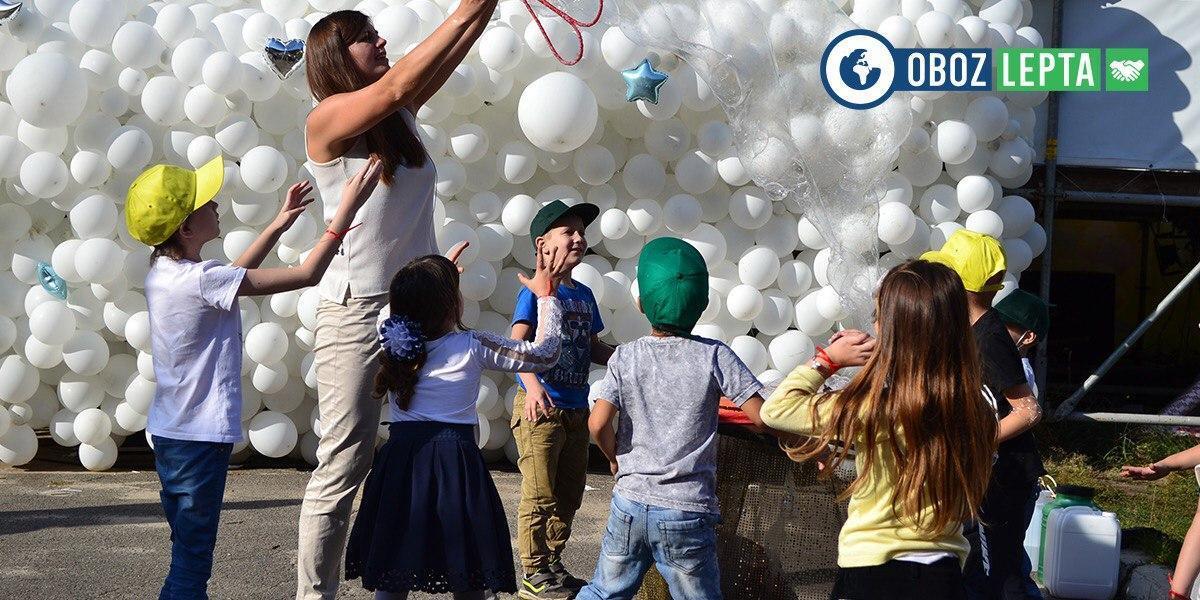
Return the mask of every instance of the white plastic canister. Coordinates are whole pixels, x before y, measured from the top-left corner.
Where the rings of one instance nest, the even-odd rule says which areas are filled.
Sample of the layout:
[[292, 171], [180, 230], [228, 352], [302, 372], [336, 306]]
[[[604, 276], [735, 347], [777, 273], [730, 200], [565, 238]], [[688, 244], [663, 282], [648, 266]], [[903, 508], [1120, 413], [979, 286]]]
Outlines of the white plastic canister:
[[1120, 524], [1114, 513], [1100, 511], [1088, 506], [1071, 506], [1052, 511], [1047, 522], [1044, 574], [1046, 588], [1055, 596], [1084, 600], [1109, 600], [1114, 597], [1118, 586], [1121, 534]]

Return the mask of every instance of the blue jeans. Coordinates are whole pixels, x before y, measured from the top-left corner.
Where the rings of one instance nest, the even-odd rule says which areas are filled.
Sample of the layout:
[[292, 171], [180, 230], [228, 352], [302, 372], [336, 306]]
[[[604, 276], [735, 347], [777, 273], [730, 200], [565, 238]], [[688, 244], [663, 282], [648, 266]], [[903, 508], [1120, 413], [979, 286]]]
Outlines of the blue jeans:
[[720, 518], [714, 514], [684, 511], [644, 504], [626, 499], [614, 492], [608, 523], [597, 566], [591, 583], [579, 592], [577, 600], [632, 599], [639, 589], [643, 578], [652, 563], [656, 564], [674, 600], [700, 600], [721, 598], [715, 527]]
[[187, 600], [207, 598], [207, 582], [211, 575], [214, 549], [232, 444], [211, 442], [185, 441], [153, 436], [156, 469], [162, 485], [161, 498], [162, 506], [171, 530], [172, 547], [170, 568], [160, 593], [160, 600]]

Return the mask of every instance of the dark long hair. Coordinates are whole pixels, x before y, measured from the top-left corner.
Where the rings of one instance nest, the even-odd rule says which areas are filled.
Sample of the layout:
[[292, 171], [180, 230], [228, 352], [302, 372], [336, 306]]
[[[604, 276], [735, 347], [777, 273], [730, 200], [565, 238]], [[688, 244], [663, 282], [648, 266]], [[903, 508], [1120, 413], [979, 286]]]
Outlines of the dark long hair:
[[[428, 339], [434, 339], [444, 334], [447, 323], [453, 323], [453, 328], [466, 329], [460, 321], [463, 303], [459, 290], [459, 273], [456, 265], [446, 257], [439, 255], [428, 255], [413, 260], [399, 270], [390, 284], [389, 303], [391, 315], [404, 315], [417, 322]], [[424, 352], [412, 360], [397, 360], [385, 352], [380, 352], [380, 368], [375, 381], [375, 395], [381, 397], [391, 391], [400, 409], [407, 409], [412, 398], [419, 374], [427, 357]]]
[[832, 466], [847, 458], [851, 442], [865, 458], [864, 468], [846, 492], [847, 497], [873, 481], [880, 461], [894, 461], [896, 479], [891, 498], [893, 510], [923, 532], [938, 532], [978, 515], [988, 482], [995, 448], [996, 419], [981, 394], [981, 368], [969, 319], [965, 292], [958, 275], [943, 265], [914, 259], [892, 269], [882, 280], [877, 299], [879, 337], [877, 347], [869, 360], [842, 391], [821, 396], [812, 408], [815, 419], [820, 406], [831, 414], [824, 432], [788, 454], [805, 460], [823, 454], [828, 444], [836, 440], [845, 442], [832, 459]]
[[[320, 19], [309, 32], [305, 47], [306, 74], [313, 97], [319, 101], [336, 94], [356, 91], [372, 83], [358, 71], [349, 54], [349, 46], [359, 40], [370, 23], [369, 17], [359, 11], [343, 10], [334, 12]], [[383, 164], [381, 180], [385, 185], [391, 185], [396, 167], [415, 168], [424, 166], [427, 157], [420, 139], [398, 111], [388, 115], [365, 132], [367, 148], [373, 154], [379, 156]]]

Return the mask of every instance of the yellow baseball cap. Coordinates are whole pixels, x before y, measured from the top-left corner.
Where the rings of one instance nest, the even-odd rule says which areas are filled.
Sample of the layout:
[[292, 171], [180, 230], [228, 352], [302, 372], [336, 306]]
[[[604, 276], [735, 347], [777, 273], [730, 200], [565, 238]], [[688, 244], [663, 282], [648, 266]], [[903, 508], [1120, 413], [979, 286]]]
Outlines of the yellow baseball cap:
[[222, 187], [224, 174], [223, 158], [219, 155], [195, 171], [171, 165], [161, 164], [148, 168], [135, 179], [128, 190], [125, 207], [127, 229], [133, 238], [150, 246], [155, 246], [168, 240], [191, 213], [213, 199]]
[[987, 282], [1007, 269], [1003, 248], [998, 240], [990, 236], [963, 229], [954, 232], [946, 241], [941, 249], [924, 253], [920, 259], [942, 264], [954, 270], [960, 277], [966, 290], [972, 292], [995, 292], [1002, 288], [1001, 284], [988, 284]]

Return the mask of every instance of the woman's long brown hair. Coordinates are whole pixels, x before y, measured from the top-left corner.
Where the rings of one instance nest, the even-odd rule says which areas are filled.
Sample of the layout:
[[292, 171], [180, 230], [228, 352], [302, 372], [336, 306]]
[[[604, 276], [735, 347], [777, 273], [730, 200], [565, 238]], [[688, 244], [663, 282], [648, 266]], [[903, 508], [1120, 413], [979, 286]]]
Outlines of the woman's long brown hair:
[[892, 495], [892, 509], [921, 532], [939, 532], [957, 522], [978, 516], [989, 478], [996, 441], [996, 416], [981, 394], [980, 362], [970, 325], [965, 292], [958, 275], [943, 265], [917, 260], [896, 266], [884, 277], [877, 296], [878, 346], [866, 364], [840, 392], [821, 396], [816, 404], [832, 403], [832, 417], [823, 433], [790, 453], [794, 458], [807, 460], [824, 454], [832, 441], [844, 442], [832, 457], [832, 467], [848, 457], [850, 442], [864, 458], [864, 468], [844, 494], [850, 496], [870, 479], [880, 450], [895, 457], [896, 480]]
[[[428, 255], [413, 260], [399, 270], [390, 284], [389, 303], [391, 315], [405, 315], [419, 324], [427, 339], [435, 339], [446, 333], [447, 325], [451, 324], [459, 330], [465, 329], [460, 320], [462, 312], [462, 300], [459, 290], [459, 273], [456, 265], [446, 257], [439, 255]], [[374, 394], [379, 398], [391, 391], [399, 408], [406, 410], [410, 404], [420, 372], [425, 364], [426, 357], [424, 353], [414, 360], [396, 360], [385, 352], [380, 352], [380, 368], [375, 381]]]
[[[310, 31], [305, 46], [306, 75], [313, 97], [319, 101], [336, 94], [356, 91], [372, 83], [357, 70], [349, 54], [349, 46], [360, 40], [370, 23], [369, 17], [359, 11], [343, 10], [331, 13], [318, 21]], [[420, 140], [398, 111], [382, 119], [364, 134], [368, 150], [379, 157], [383, 164], [381, 180], [385, 185], [391, 185], [396, 167], [415, 168], [424, 166], [427, 156]]]

